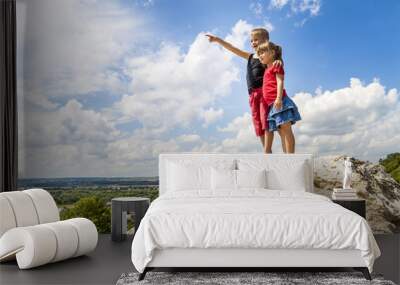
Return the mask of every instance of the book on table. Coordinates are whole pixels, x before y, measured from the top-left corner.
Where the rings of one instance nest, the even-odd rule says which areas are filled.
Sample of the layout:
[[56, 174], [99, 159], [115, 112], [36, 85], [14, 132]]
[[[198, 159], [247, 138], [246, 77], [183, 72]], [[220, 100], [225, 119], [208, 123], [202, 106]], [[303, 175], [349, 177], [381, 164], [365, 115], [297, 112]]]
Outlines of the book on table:
[[332, 196], [332, 200], [336, 200], [347, 201], [356, 201], [361, 200], [357, 197], [336, 197]]
[[339, 194], [333, 193], [332, 196], [339, 197], [357, 197], [357, 195], [355, 194]]
[[335, 193], [356, 193], [356, 190], [352, 188], [346, 188], [348, 189], [340, 188], [334, 188], [333, 191]]
[[356, 190], [355, 190], [351, 188], [347, 189], [339, 188], [334, 188], [333, 191], [332, 195], [332, 199], [339, 200], [353, 200], [358, 199]]
[[332, 199], [339, 200], [353, 200], [358, 199], [356, 192], [346, 192], [348, 193], [333, 192], [332, 195]]

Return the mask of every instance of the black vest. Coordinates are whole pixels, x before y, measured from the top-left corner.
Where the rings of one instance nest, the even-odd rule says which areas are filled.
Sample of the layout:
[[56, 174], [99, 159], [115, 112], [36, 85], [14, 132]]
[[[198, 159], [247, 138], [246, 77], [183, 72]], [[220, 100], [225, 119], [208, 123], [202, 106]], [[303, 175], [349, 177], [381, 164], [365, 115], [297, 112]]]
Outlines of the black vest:
[[253, 55], [252, 53], [249, 57], [247, 65], [247, 73], [246, 77], [247, 81], [247, 85], [249, 93], [250, 93], [252, 89], [254, 89], [262, 87], [263, 81], [263, 77], [265, 69], [264, 65], [262, 64], [258, 58], [253, 58], [254, 53]]

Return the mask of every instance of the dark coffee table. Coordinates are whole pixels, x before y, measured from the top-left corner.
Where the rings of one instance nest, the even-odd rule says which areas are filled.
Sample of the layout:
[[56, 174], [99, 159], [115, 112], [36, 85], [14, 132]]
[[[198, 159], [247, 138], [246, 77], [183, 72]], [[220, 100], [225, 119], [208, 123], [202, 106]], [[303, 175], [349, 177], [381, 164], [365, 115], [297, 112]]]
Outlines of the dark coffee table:
[[127, 235], [127, 213], [134, 214], [135, 234], [140, 223], [146, 212], [150, 204], [150, 198], [134, 197], [121, 197], [119, 198], [114, 198], [111, 200], [112, 206], [112, 216], [111, 235], [112, 241], [122, 241], [126, 239]]

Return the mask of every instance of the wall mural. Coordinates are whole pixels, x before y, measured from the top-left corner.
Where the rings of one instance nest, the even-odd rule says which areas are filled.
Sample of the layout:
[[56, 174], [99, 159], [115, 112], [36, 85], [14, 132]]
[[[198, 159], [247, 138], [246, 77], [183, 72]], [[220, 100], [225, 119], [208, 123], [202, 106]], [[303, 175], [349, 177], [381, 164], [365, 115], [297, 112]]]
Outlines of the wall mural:
[[[397, 48], [400, 42], [397, 18], [389, 2], [385, 7], [369, 0], [365, 4], [325, 1], [273, 1], [261, 0], [239, 1], [172, 1], [152, 0], [86, 1], [17, 0], [17, 19], [19, 134], [19, 188], [41, 187], [49, 190], [55, 198], [64, 218], [76, 215], [101, 215], [98, 226], [101, 232], [109, 232], [110, 198], [117, 196], [146, 196], [155, 199], [158, 194], [158, 154], [164, 152], [264, 152], [256, 135], [246, 80], [247, 61], [223, 45], [228, 43], [242, 51], [253, 52], [252, 30], [262, 27], [269, 32], [270, 40], [282, 48], [282, 58], [272, 51], [270, 60], [266, 51], [265, 62], [281, 60], [280, 69], [270, 70], [284, 76], [284, 89], [302, 118], [292, 126], [296, 153], [313, 153], [317, 156], [315, 182], [317, 193], [330, 196], [333, 188], [341, 185], [343, 178], [343, 157], [350, 156], [353, 166], [353, 184], [358, 196], [367, 200], [367, 218], [376, 233], [400, 232], [400, 112], [399, 81], [400, 65]], [[276, 133], [272, 146], [272, 153], [282, 152], [281, 138]], [[98, 211], [91, 213], [83, 212], [88, 203]], [[346, 11], [338, 22], [337, 10]], [[385, 14], [385, 21], [378, 20], [381, 14]], [[273, 99], [270, 106], [279, 107]]]

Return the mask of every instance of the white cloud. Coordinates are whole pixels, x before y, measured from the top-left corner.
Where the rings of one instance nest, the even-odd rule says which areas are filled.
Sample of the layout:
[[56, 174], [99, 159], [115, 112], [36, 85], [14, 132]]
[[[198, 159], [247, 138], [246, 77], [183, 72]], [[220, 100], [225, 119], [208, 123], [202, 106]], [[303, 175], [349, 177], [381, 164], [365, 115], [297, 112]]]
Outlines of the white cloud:
[[228, 152], [249, 152], [262, 151], [260, 141], [258, 137], [256, 137], [254, 129], [252, 123], [252, 118], [250, 114], [246, 112], [241, 116], [234, 118], [226, 127], [218, 129], [222, 132], [233, 134], [233, 137], [229, 138], [223, 139], [221, 143], [221, 151]]
[[[135, 163], [140, 161], [147, 160], [153, 160], [157, 158], [159, 153], [164, 152], [170, 152], [179, 151], [180, 147], [176, 140], [172, 139], [159, 139], [147, 137], [145, 134], [138, 132], [140, 133], [135, 133], [129, 137], [120, 139], [112, 142], [106, 147], [106, 152], [110, 154], [109, 158], [115, 165], [129, 167], [134, 170]], [[140, 168], [136, 170], [140, 172]]]
[[154, 6], [155, 2], [154, 0], [138, 0], [137, 3], [139, 5], [145, 7], [150, 7]]
[[[138, 55], [126, 54], [122, 67], [123, 76], [128, 80], [127, 93], [110, 107], [96, 111], [85, 108], [77, 99], [48, 106], [50, 110], [45, 111], [31, 110], [25, 114], [21, 153], [25, 154], [21, 162], [21, 177], [100, 176], [122, 176], [153, 175], [157, 174], [156, 159], [160, 152], [183, 151], [191, 151], [204, 143], [199, 135], [193, 133], [191, 126], [198, 124], [206, 127], [220, 119], [224, 113], [223, 109], [215, 107], [216, 101], [231, 94], [231, 85], [238, 80], [239, 70], [232, 56], [216, 45], [209, 43], [204, 34], [200, 32], [185, 53], [178, 45], [170, 43], [162, 43], [157, 50]], [[244, 21], [239, 21], [233, 28], [230, 37], [239, 45], [243, 46], [251, 26]], [[122, 123], [138, 123], [139, 127], [129, 133], [119, 131], [117, 127]], [[167, 137], [177, 128], [186, 133], [175, 138]]]
[[115, 127], [113, 123], [109, 121], [99, 113], [92, 110], [85, 110], [79, 102], [74, 99], [69, 101], [62, 107], [57, 110], [44, 112], [32, 112], [25, 115], [26, 120], [23, 122], [26, 133], [26, 144], [32, 147], [53, 145], [58, 144], [83, 143], [92, 143], [96, 145], [103, 144], [111, 141], [121, 133]]
[[376, 80], [367, 85], [363, 85], [360, 80], [356, 78], [351, 78], [349, 87], [331, 91], [328, 90], [318, 95], [314, 96], [308, 93], [300, 93], [295, 95], [294, 99], [302, 111], [304, 120], [300, 129], [303, 134], [317, 134], [322, 131], [326, 134], [344, 134], [350, 130], [371, 127], [373, 123], [383, 119], [392, 109], [396, 105], [398, 93], [394, 88], [386, 94], [384, 87]]
[[262, 4], [258, 1], [256, 1], [251, 3], [249, 9], [253, 12], [256, 17], [261, 17], [263, 10]]
[[134, 135], [128, 138], [116, 140], [107, 144], [100, 148], [92, 143], [83, 143], [50, 145], [46, 147], [31, 148], [26, 150], [27, 155], [23, 161], [23, 167], [19, 177], [73, 177], [104, 176], [108, 177], [115, 176], [119, 177], [124, 176], [157, 176], [157, 157], [160, 152], [172, 152], [181, 151], [180, 147], [174, 140], [150, 139]]
[[269, 31], [267, 32], [272, 32], [275, 28], [275, 27], [269, 20], [265, 20], [264, 23], [264, 27]]
[[271, 8], [282, 9], [287, 3], [288, 5], [289, 0], [271, 0], [270, 2], [270, 6]]
[[[171, 43], [163, 43], [158, 50], [139, 56], [127, 58], [124, 71], [126, 76], [131, 79], [130, 88], [130, 94], [125, 94], [122, 99], [114, 104], [110, 111], [119, 122], [139, 121], [147, 130], [154, 132], [164, 132], [177, 126], [186, 127], [196, 120], [203, 120], [203, 124], [206, 126], [214, 122], [222, 116], [223, 110], [214, 108], [215, 101], [219, 98], [230, 95], [231, 87], [234, 82], [238, 81], [239, 69], [233, 60], [232, 55], [228, 53], [215, 44], [209, 43], [204, 33], [199, 33], [196, 37], [186, 53], [182, 51], [180, 47]], [[243, 46], [246, 37], [251, 26], [241, 20], [233, 27], [231, 35], [227, 36], [239, 46]]]
[[192, 143], [197, 142], [201, 140], [200, 136], [196, 134], [185, 134], [180, 136], [176, 139], [180, 142], [187, 143]]
[[[358, 78], [351, 78], [349, 87], [342, 88], [332, 91], [323, 91], [319, 88], [314, 95], [307, 93], [297, 93], [293, 98], [299, 108], [302, 118], [293, 128], [296, 138], [296, 148], [298, 152], [312, 152], [320, 154], [346, 154], [366, 159], [377, 160], [388, 153], [397, 151], [400, 144], [400, 112], [399, 93], [395, 88], [386, 92], [384, 86], [377, 80], [365, 85]], [[232, 133], [232, 137], [222, 141], [223, 148], [232, 151], [257, 150], [259, 143], [252, 129], [251, 116], [247, 113], [236, 118], [224, 128], [219, 131]], [[280, 138], [276, 136], [274, 150], [280, 152]]]
[[321, 6], [321, 1], [319, 0], [302, 0], [297, 3], [297, 5], [292, 2], [292, 11], [296, 13], [297, 12], [310, 12], [308, 13], [312, 16], [315, 16], [319, 14]]
[[21, 177], [54, 177], [92, 175], [96, 175], [94, 171], [98, 170], [98, 176], [110, 170], [110, 165], [106, 166], [108, 162], [106, 148], [110, 143], [122, 137], [122, 133], [116, 129], [114, 124], [106, 119], [101, 113], [85, 109], [76, 99], [68, 101], [64, 106], [56, 110], [39, 112], [25, 112], [21, 122], [24, 127], [24, 132], [20, 138], [21, 142], [19, 150], [21, 151], [20, 158], [20, 173]]
[[[21, 166], [21, 177], [105, 176], [142, 176], [157, 175], [157, 157], [160, 152], [177, 152], [186, 151], [209, 152], [262, 152], [261, 144], [255, 135], [250, 114], [246, 113], [234, 119], [224, 127], [218, 129], [221, 135], [204, 141], [198, 134], [191, 132], [185, 133], [173, 138], [167, 138], [165, 133], [155, 133], [145, 128], [138, 129], [131, 134], [124, 133], [118, 130], [115, 125], [104, 113], [86, 109], [77, 100], [70, 100], [62, 107], [54, 111], [26, 114], [25, 148], [19, 149], [24, 158], [20, 160]], [[366, 84], [355, 78], [351, 78], [349, 86], [331, 91], [318, 88], [314, 94], [304, 92], [296, 94], [293, 98], [299, 108], [303, 119], [294, 126], [297, 152], [313, 152], [317, 154], [345, 154], [375, 161], [389, 153], [397, 151], [400, 144], [400, 95], [396, 89], [387, 90], [378, 80]], [[274, 152], [281, 152], [279, 136], [277, 134], [273, 148]]]
[[300, 21], [295, 22], [295, 25], [294, 23], [295, 27], [296, 27], [300, 28], [304, 26], [308, 19], [309, 18], [305, 18]]
[[[263, 18], [264, 21], [263, 26], [270, 32], [272, 32], [275, 28], [271, 21], [270, 21], [268, 17], [263, 17], [263, 6], [259, 0], [252, 2], [249, 7], [251, 12], [258, 18]], [[249, 30], [248, 33], [250, 32]], [[248, 34], [247, 37], [248, 39]], [[277, 3], [276, 5], [278, 5]], [[251, 28], [253, 28], [252, 26]]]
[[271, 0], [269, 6], [272, 9], [282, 9], [286, 6], [290, 6], [290, 9], [293, 14], [302, 13], [307, 13], [311, 16], [315, 16], [319, 14], [321, 7], [321, 0]]
[[203, 111], [200, 115], [201, 117], [204, 121], [203, 127], [207, 127], [209, 125], [213, 123], [222, 117], [224, 113], [223, 109], [220, 108], [216, 110], [215, 109], [211, 107], [210, 109], [204, 110]]
[[172, 152], [181, 151], [186, 144], [194, 144], [200, 141], [200, 137], [195, 134], [182, 135], [175, 139], [167, 139], [154, 136], [141, 129], [129, 135], [116, 129], [115, 124], [100, 112], [85, 109], [77, 100], [70, 100], [62, 107], [56, 110], [44, 112], [37, 112], [25, 114], [28, 120], [24, 121], [25, 132], [22, 138], [24, 141], [20, 150], [20, 177], [54, 177], [105, 176], [140, 176], [157, 175], [156, 160], [160, 152]]
[[62, 1], [44, 0], [19, 0], [18, 5], [19, 17], [18, 34], [23, 35], [19, 39], [19, 54], [22, 70], [19, 71], [24, 81], [24, 97], [32, 103], [45, 108], [55, 108], [49, 103], [48, 98], [85, 94], [91, 92], [105, 91], [117, 93], [124, 90], [123, 79], [118, 71], [122, 57], [138, 42], [145, 38], [144, 19], [137, 13], [129, 8], [123, 7], [116, 1], [107, 1], [103, 0], [93, 1], [87, 0], [83, 1], [75, 0]]
[[249, 39], [250, 33], [254, 26], [245, 21], [240, 19], [234, 26], [232, 29], [231, 33], [225, 37], [225, 40], [237, 47], [241, 49], [243, 49], [245, 45], [245, 43], [250, 40]]

